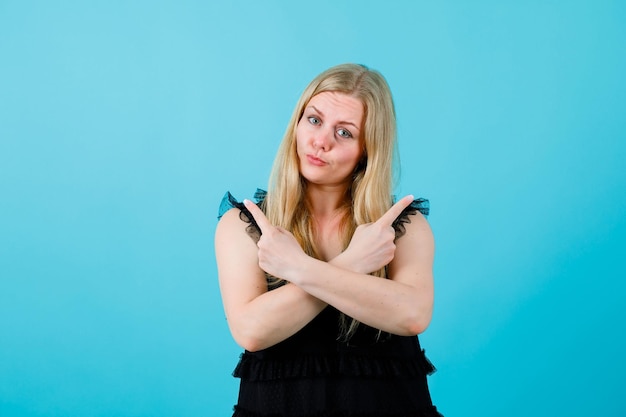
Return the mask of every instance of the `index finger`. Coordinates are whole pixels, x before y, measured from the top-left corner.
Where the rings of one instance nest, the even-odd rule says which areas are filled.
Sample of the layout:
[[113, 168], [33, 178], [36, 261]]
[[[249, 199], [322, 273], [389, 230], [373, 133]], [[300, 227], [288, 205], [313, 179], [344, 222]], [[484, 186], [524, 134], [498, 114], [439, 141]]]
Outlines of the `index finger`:
[[414, 199], [414, 195], [407, 195], [398, 201], [384, 214], [379, 218], [377, 222], [387, 226], [391, 226], [396, 219], [402, 212], [405, 208], [409, 206]]
[[249, 200], [244, 199], [243, 203], [253, 217], [252, 221], [256, 222], [257, 225], [261, 231], [262, 234], [265, 229], [266, 230], [272, 227], [271, 223], [269, 221], [263, 212], [256, 204]]

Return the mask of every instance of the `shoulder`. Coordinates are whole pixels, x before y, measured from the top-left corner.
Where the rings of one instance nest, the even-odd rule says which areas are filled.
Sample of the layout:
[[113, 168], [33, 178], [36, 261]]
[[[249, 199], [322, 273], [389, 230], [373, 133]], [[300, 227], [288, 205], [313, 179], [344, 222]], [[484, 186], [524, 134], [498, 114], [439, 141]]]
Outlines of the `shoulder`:
[[397, 276], [406, 276], [409, 281], [416, 276], [421, 277], [428, 280], [432, 279], [432, 272], [435, 250], [435, 240], [430, 226], [425, 216], [420, 212], [414, 212], [406, 216], [406, 221], [402, 225], [402, 234], [396, 237], [395, 243], [396, 247], [394, 258], [391, 262], [389, 272], [392, 279], [398, 279], [403, 280]]
[[430, 226], [427, 217], [430, 213], [430, 207], [429, 200], [422, 198], [417, 198], [408, 206], [394, 222], [393, 226], [396, 232], [396, 244], [399, 253], [405, 253], [408, 258], [418, 253], [427, 258], [432, 258], [434, 255], [434, 237]]
[[248, 224], [241, 219], [241, 210], [237, 208], [232, 208], [221, 215], [220, 219], [218, 222], [215, 233], [215, 242], [216, 246], [224, 246], [225, 243], [230, 242], [240, 242], [244, 236], [249, 242], [250, 240], [247, 231]]
[[[218, 215], [218, 222], [216, 232], [216, 239], [224, 235], [229, 236], [233, 236], [233, 234], [241, 234], [241, 232], [254, 242], [258, 241], [261, 233], [253, 217], [243, 203], [234, 198], [230, 192], [226, 192], [220, 204]], [[266, 194], [263, 190], [258, 189], [253, 196], [259, 205], [262, 202]]]
[[220, 215], [217, 225], [217, 231], [223, 230], [232, 231], [239, 229], [245, 230], [247, 223], [241, 219], [242, 211], [238, 208], [231, 208]]
[[412, 201], [410, 205], [406, 207], [393, 223], [392, 226], [395, 230], [397, 239], [401, 237], [406, 233], [408, 229], [412, 230], [419, 229], [430, 232], [430, 227], [426, 219], [430, 212], [429, 200], [422, 198], [417, 198]]
[[217, 225], [214, 238], [214, 249], [219, 273], [220, 281], [224, 279], [232, 279], [232, 274], [237, 274], [243, 271], [257, 271], [258, 267], [258, 252], [257, 241], [251, 235], [249, 231], [250, 224], [243, 221], [240, 217], [242, 213], [238, 208], [232, 208], [223, 214]]
[[243, 204], [237, 201], [230, 192], [226, 192], [221, 201], [218, 212], [218, 222], [216, 230], [216, 239], [225, 234], [227, 235], [231, 235], [239, 230], [245, 230], [246, 224], [242, 216], [244, 207]]
[[[405, 241], [418, 239], [424, 243], [431, 241], [434, 241], [432, 230], [429, 223], [426, 218], [426, 216], [419, 212], [415, 212], [410, 214], [406, 215], [405, 220], [401, 225], [401, 234], [397, 238], [397, 243]], [[395, 230], [398, 234], [398, 229]]]

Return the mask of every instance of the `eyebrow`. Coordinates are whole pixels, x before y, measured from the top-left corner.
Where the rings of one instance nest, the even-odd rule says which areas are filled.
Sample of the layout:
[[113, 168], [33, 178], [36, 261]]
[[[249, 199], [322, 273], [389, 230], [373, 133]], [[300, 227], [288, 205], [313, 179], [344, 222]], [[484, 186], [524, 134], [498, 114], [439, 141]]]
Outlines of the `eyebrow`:
[[[360, 131], [360, 128], [352, 122], [348, 121], [339, 121], [339, 124], [349, 124], [353, 126], [359, 131]], [[311, 108], [312, 108], [323, 117], [325, 117], [324, 113], [314, 106], [313, 105], [307, 106]]]

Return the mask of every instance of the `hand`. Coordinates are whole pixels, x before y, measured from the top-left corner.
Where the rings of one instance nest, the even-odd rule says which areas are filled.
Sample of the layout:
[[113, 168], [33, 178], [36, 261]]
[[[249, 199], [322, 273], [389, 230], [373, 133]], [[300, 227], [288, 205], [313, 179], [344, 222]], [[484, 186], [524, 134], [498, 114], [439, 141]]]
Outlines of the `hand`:
[[302, 265], [302, 260], [307, 256], [293, 235], [288, 231], [282, 228], [273, 226], [266, 217], [262, 210], [255, 204], [248, 200], [244, 200], [244, 205], [250, 212], [256, 222], [262, 233], [261, 237], [257, 243], [258, 249], [258, 259], [260, 268], [267, 273], [276, 277], [288, 280], [296, 268]]
[[396, 246], [394, 242], [395, 238], [395, 229], [391, 226], [395, 220], [402, 212], [414, 199], [413, 195], [408, 195], [398, 201], [384, 214], [375, 222], [362, 225], [357, 227], [348, 247], [338, 258], [341, 257], [341, 264], [349, 264], [352, 271], [368, 274], [378, 270], [391, 262], [394, 258]]

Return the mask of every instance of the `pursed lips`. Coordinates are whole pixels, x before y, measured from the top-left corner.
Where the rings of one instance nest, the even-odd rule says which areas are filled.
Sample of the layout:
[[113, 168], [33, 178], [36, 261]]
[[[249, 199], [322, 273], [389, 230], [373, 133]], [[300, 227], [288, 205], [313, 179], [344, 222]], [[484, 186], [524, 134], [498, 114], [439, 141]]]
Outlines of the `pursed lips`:
[[318, 166], [322, 166], [327, 164], [327, 162], [311, 154], [307, 154], [307, 160], [312, 164]]

